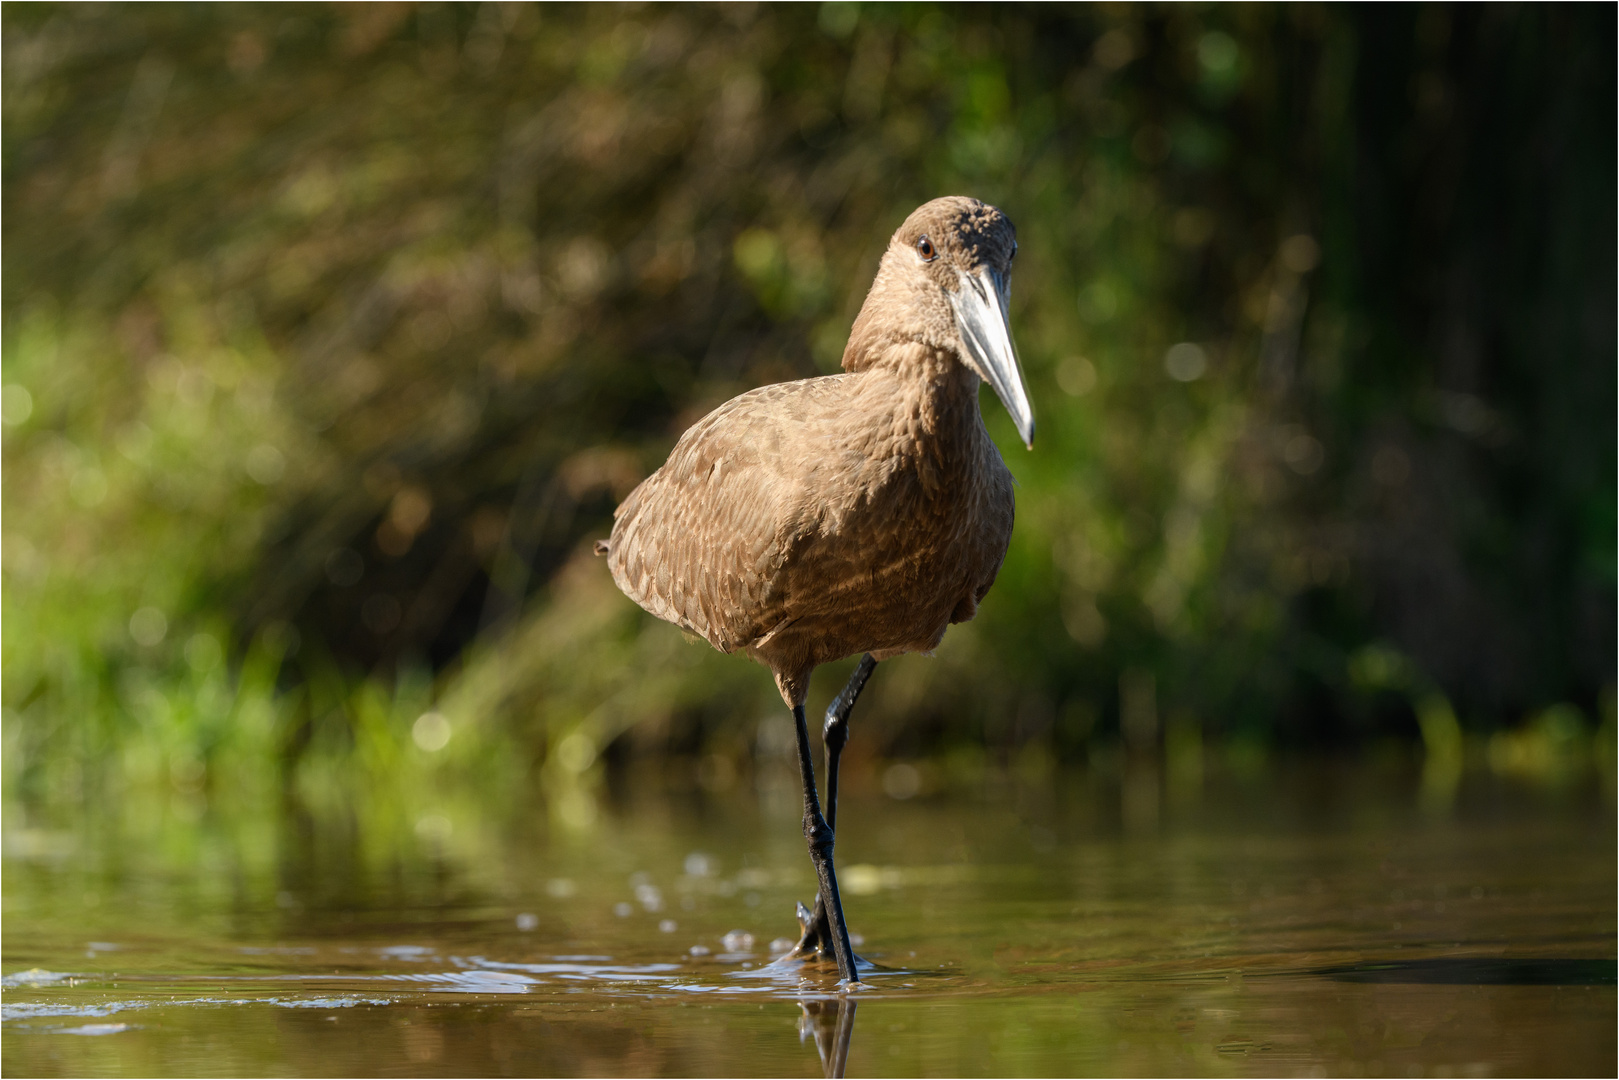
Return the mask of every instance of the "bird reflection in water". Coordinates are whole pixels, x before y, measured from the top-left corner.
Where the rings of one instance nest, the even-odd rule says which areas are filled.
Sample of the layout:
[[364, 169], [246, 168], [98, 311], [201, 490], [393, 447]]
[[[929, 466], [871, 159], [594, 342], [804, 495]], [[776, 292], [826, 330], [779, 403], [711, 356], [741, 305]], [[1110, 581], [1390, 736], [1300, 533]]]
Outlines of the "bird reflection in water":
[[798, 1024], [801, 1043], [812, 1035], [823, 1066], [824, 1076], [840, 1080], [844, 1076], [857, 1006], [854, 1000], [841, 996], [837, 998], [800, 1002], [801, 1013]]

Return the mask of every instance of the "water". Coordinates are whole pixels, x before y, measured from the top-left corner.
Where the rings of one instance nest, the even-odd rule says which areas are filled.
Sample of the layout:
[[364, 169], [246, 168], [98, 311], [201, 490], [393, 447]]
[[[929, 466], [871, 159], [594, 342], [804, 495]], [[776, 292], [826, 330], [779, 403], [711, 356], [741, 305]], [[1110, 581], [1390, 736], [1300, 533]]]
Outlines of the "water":
[[573, 792], [521, 806], [434, 802], [389, 810], [285, 803], [261, 819], [214, 821], [205, 802], [50, 824], [11, 807], [6, 814], [3, 1071], [7, 1075], [593, 1075], [1144, 1074], [1590, 1075], [1615, 1072], [1615, 813], [1611, 782], [1591, 776], [1538, 785], [1471, 772], [1439, 796], [1403, 767], [1296, 765], [1175, 785], [1147, 770], [992, 778], [948, 793], [897, 801], [852, 776], [837, 849], [857, 951], [877, 965], [862, 992], [840, 997], [829, 974], [772, 966], [771, 939], [795, 934], [791, 905], [814, 895], [788, 773], [717, 796], [635, 781], [615, 801]]

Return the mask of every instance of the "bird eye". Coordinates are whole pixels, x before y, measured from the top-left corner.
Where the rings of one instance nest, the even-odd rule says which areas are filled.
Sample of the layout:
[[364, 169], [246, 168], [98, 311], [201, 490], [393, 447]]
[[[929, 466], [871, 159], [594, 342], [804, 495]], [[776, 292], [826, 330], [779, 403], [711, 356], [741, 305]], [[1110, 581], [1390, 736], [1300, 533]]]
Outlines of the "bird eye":
[[921, 257], [925, 261], [931, 261], [936, 257], [937, 253], [930, 239], [924, 235], [917, 241], [916, 249]]

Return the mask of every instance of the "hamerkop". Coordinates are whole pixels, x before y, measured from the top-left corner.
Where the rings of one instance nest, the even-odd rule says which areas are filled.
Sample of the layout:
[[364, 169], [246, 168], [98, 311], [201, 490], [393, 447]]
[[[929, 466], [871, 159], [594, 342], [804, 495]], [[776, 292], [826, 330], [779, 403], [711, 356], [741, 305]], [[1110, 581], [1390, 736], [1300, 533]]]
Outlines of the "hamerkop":
[[[1009, 273], [1017, 248], [1014, 226], [1000, 210], [970, 198], [946, 197], [922, 205], [895, 232], [845, 347], [841, 374], [760, 387], [724, 403], [686, 431], [662, 467], [637, 487], [617, 510], [610, 540], [597, 545], [622, 591], [651, 613], [702, 636], [723, 653], [741, 650], [769, 667], [794, 718], [803, 788], [803, 827], [820, 886], [814, 913], [798, 908], [803, 933], [796, 956], [824, 956], [829, 945], [843, 982], [858, 982], [833, 864], [838, 762], [853, 704], [878, 660], [937, 648], [949, 624], [970, 620], [993, 583], [1008, 546], [1014, 519], [1013, 481], [982, 421], [977, 392], [981, 380], [992, 385], [1030, 448], [1035, 424], [1009, 331]], [[811, 672], [819, 665], [862, 652], [862, 662], [826, 714], [827, 812], [819, 808], [804, 707]]]

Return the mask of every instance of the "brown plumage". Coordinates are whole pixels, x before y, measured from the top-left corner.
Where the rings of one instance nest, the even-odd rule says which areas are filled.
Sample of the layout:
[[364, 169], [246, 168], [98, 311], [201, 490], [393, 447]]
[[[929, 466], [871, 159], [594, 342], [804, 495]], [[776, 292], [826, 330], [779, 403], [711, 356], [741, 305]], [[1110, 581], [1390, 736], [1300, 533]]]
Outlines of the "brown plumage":
[[[934, 650], [950, 624], [971, 619], [995, 579], [1010, 540], [1014, 514], [1013, 481], [984, 426], [977, 401], [980, 380], [991, 383], [1031, 446], [1034, 425], [1007, 325], [1008, 274], [1016, 248], [1014, 228], [1002, 212], [970, 198], [943, 198], [919, 207], [893, 236], [843, 355], [844, 374], [761, 387], [723, 404], [685, 432], [663, 467], [636, 488], [618, 509], [610, 541], [598, 544], [620, 589], [651, 613], [701, 635], [722, 652], [744, 651], [771, 668], [783, 698], [793, 710], [804, 795], [804, 829], [821, 887], [814, 911], [799, 907], [804, 932], [795, 956], [834, 955], [843, 980], [858, 979], [832, 865], [837, 769], [851, 708], [876, 662], [905, 652]], [[867, 655], [826, 715], [827, 813], [820, 811], [803, 705], [814, 667], [863, 651]]]
[[[1015, 248], [1014, 228], [1002, 213], [975, 200], [945, 197], [920, 207], [895, 233], [842, 358], [846, 373], [762, 387], [728, 401], [685, 432], [666, 462], [619, 506], [607, 553], [618, 587], [649, 612], [702, 636], [724, 653], [742, 649], [771, 668], [787, 705], [802, 704], [813, 667], [865, 651], [878, 659], [936, 648], [949, 624], [971, 619], [995, 578], [1011, 536], [1014, 503], [1012, 479], [984, 426], [977, 401], [980, 376], [963, 346], [947, 293], [960, 287], [958, 270], [986, 267], [1005, 274]], [[932, 262], [922, 260], [915, 246], [925, 235], [938, 251]]]

